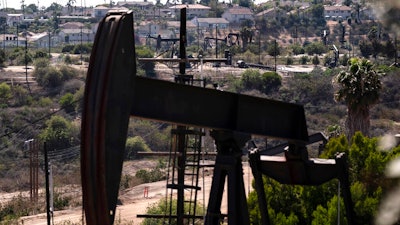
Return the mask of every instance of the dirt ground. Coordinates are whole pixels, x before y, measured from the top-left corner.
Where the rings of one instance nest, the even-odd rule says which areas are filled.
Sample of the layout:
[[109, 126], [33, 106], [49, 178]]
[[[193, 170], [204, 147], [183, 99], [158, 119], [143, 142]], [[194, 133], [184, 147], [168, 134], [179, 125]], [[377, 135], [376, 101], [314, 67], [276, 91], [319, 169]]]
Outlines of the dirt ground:
[[[137, 214], [145, 214], [148, 207], [162, 199], [165, 198], [166, 192], [166, 181], [160, 181], [158, 182], [143, 184], [124, 190], [119, 197], [121, 204], [117, 206], [116, 219], [115, 224], [121, 224], [138, 225], [142, 222], [143, 218], [137, 218]], [[82, 224], [83, 213], [81, 207], [78, 207], [55, 212], [52, 220], [54, 225], [61, 225]], [[212, 181], [212, 175], [208, 175], [201, 178], [199, 183], [202, 190], [198, 192], [198, 203], [207, 205]], [[47, 225], [47, 217], [45, 213], [36, 215], [20, 218], [20, 224], [39, 225]], [[243, 163], [243, 177], [245, 185], [245, 191], [247, 195], [251, 189], [251, 182], [253, 178], [251, 172], [251, 170], [247, 163]], [[227, 187], [225, 187], [224, 196], [221, 207], [221, 212], [225, 215], [227, 212], [227, 200], [226, 196], [227, 192]], [[130, 165], [128, 166], [124, 166], [124, 172], [133, 172], [136, 168], [140, 168], [144, 162], [140, 163], [136, 163], [135, 169]], [[148, 197], [144, 197], [144, 191], [145, 187], [148, 187]]]

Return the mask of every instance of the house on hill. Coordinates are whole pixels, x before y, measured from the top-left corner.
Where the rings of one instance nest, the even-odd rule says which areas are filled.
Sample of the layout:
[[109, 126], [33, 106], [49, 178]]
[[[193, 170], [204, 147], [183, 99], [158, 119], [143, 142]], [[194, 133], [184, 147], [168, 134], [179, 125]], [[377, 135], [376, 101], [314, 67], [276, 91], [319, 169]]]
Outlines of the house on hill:
[[240, 25], [243, 22], [249, 20], [253, 22], [254, 24], [254, 17], [253, 13], [250, 8], [245, 7], [236, 6], [229, 8], [222, 14], [222, 18], [226, 19], [231, 24], [236, 24]]
[[186, 8], [187, 19], [191, 19], [195, 17], [204, 18], [202, 17], [207, 17], [208, 14], [211, 8], [210, 7], [199, 4], [179, 4], [181, 5], [176, 5], [169, 7], [170, 11], [174, 18], [175, 17], [179, 16], [180, 12], [180, 11], [182, 8]]
[[94, 41], [95, 34], [92, 30], [85, 28], [81, 28], [77, 29], [62, 29], [58, 34], [60, 42], [70, 44], [90, 43]]
[[223, 29], [227, 29], [229, 26], [229, 21], [223, 18], [199, 18], [195, 17], [195, 18], [191, 20], [193, 24], [197, 27], [201, 29], [211, 29], [217, 27]]
[[324, 6], [324, 15], [326, 19], [338, 19], [340, 18], [345, 19], [349, 17], [351, 17], [352, 8], [347, 6], [337, 5], [333, 6]]

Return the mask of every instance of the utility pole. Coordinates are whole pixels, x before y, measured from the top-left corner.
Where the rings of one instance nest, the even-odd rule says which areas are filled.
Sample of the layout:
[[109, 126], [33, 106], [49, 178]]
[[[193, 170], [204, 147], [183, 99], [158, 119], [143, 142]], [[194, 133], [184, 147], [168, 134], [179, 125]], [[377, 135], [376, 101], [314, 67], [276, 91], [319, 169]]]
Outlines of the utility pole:
[[39, 167], [38, 158], [38, 143], [34, 139], [30, 139], [30, 140], [25, 141], [25, 146], [26, 146], [29, 153], [30, 163], [30, 202], [36, 204], [38, 200], [38, 171]]
[[261, 59], [261, 29], [258, 29], [259, 33], [258, 47], [259, 51], [259, 62], [257, 63], [262, 64]]
[[48, 33], [48, 38], [49, 36], [48, 43], [48, 50], [49, 58], [51, 58], [51, 31], [49, 28]]
[[47, 220], [47, 225], [50, 225], [51, 223], [51, 215], [50, 198], [50, 182], [49, 177], [50, 173], [49, 166], [48, 157], [48, 153], [46, 145], [46, 141], [44, 144], [44, 153], [45, 167], [45, 171], [46, 189], [46, 202]]
[[276, 73], [277, 70], [277, 43], [275, 39], [274, 41], [274, 54], [275, 68], [274, 69]]
[[215, 28], [216, 33], [215, 36], [216, 44], [215, 49], [216, 47], [216, 58], [218, 58], [218, 25], [215, 25], [216, 30]]
[[27, 31], [25, 30], [25, 58], [25, 69], [26, 81], [29, 92], [32, 97], [32, 94], [29, 83], [28, 78], [28, 53], [27, 55], [28, 51], [28, 44], [27, 35]]

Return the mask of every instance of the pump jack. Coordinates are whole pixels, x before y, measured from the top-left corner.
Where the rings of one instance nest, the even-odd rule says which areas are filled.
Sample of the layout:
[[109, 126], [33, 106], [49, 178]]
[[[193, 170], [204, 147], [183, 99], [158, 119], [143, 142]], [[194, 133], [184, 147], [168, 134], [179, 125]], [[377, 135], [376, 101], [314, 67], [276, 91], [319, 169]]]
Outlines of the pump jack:
[[[212, 130], [211, 135], [215, 140], [217, 148], [217, 155], [205, 224], [210, 225], [218, 225], [222, 216], [220, 209], [225, 178], [228, 180], [228, 225], [250, 225], [243, 182], [241, 158], [243, 145], [254, 135], [277, 138], [287, 141], [289, 147], [284, 160], [265, 160], [255, 152], [251, 154], [252, 170], [255, 177], [261, 210], [266, 214], [266, 206], [260, 178], [263, 173], [281, 182], [292, 184], [315, 185], [336, 177], [343, 181], [344, 192], [350, 194], [346, 163], [342, 161], [320, 163], [309, 159], [306, 150], [306, 145], [309, 140], [303, 106], [289, 103], [175, 83], [136, 76], [136, 63], [132, 12], [109, 12], [99, 26], [90, 60], [86, 82], [82, 120], [81, 167], [83, 198], [83, 207], [88, 225], [109, 225], [114, 223], [129, 118], [134, 117], [167, 122], [181, 125], [208, 128]], [[346, 210], [349, 224], [354, 224], [354, 220], [351, 195], [345, 195]], [[320, 171], [330, 171], [328, 177], [321, 173], [312, 173], [316, 168]], [[180, 59], [180, 71], [184, 71], [185, 59]], [[269, 219], [263, 216], [263, 224], [269, 224]]]

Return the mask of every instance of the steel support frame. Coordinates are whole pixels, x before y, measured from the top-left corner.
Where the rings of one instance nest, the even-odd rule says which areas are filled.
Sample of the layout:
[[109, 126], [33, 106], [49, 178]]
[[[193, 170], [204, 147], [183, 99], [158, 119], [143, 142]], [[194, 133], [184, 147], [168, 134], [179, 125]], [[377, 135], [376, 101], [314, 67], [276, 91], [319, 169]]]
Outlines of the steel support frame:
[[[99, 26], [91, 56], [86, 82], [82, 120], [81, 155], [81, 169], [83, 196], [83, 205], [88, 225], [108, 225], [113, 223], [115, 216], [128, 125], [130, 116], [173, 123], [181, 125], [208, 128], [224, 131], [258, 135], [272, 137], [287, 140], [292, 143], [307, 143], [308, 137], [304, 110], [301, 105], [287, 103], [271, 100], [179, 84], [136, 76], [136, 63], [132, 12], [112, 12], [105, 17]], [[220, 176], [228, 176], [229, 181], [240, 185], [244, 181], [234, 180], [235, 176], [239, 177], [241, 166], [236, 150], [231, 157], [229, 149], [225, 149], [220, 152], [219, 162], [224, 162], [223, 158], [231, 158], [232, 164], [220, 163]], [[232, 189], [233, 195], [240, 194], [240, 190]], [[237, 203], [230, 203], [232, 209]], [[245, 198], [240, 200], [233, 199], [245, 203]], [[224, 165], [232, 168], [224, 170]], [[235, 219], [230, 219], [233, 225]], [[247, 217], [244, 213], [239, 215]]]
[[[267, 204], [262, 176], [263, 174], [274, 179], [282, 184], [301, 185], [319, 185], [335, 178], [339, 179], [343, 192], [343, 197], [346, 210], [346, 216], [349, 225], [353, 225], [357, 224], [350, 189], [347, 156], [343, 153], [337, 154], [333, 164], [331, 159], [325, 163], [315, 163], [307, 158], [302, 159], [294, 158], [290, 159], [290, 152], [286, 153], [286, 157], [274, 157], [277, 158], [282, 158], [275, 161], [262, 161], [260, 157], [260, 152], [256, 149], [251, 151], [249, 156], [251, 169], [255, 179], [255, 189], [257, 193], [259, 206], [262, 212], [268, 212]], [[262, 225], [270, 225], [271, 223], [268, 213], [261, 213]], [[293, 181], [287, 178], [292, 176], [292, 177], [296, 177]], [[312, 173], [316, 171], [320, 171], [317, 173]], [[296, 171], [292, 169], [296, 167]], [[301, 167], [304, 169], [299, 169]]]
[[213, 130], [210, 134], [214, 139], [216, 144], [218, 153], [217, 154], [209, 200], [205, 221], [204, 225], [219, 225], [224, 218], [221, 213], [221, 205], [223, 197], [225, 183], [226, 177], [228, 182], [228, 225], [249, 225], [250, 223], [246, 197], [244, 186], [242, 162], [242, 148], [251, 137], [245, 134], [229, 131]]

